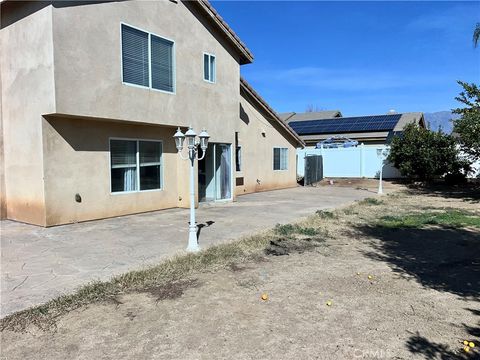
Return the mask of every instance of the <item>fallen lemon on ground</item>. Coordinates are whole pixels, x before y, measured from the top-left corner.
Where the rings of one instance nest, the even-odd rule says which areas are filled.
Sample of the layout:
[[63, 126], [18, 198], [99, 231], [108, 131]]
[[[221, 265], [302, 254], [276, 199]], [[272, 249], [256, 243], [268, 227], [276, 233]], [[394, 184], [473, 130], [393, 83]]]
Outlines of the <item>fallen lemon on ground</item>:
[[466, 340], [464, 340], [463, 343], [464, 345], [468, 345], [470, 343]]
[[464, 349], [465, 352], [469, 352], [470, 350], [471, 349], [467, 346], [465, 346]]
[[374, 278], [373, 277], [372, 275], [368, 275], [368, 279], [370, 280]]
[[360, 275], [360, 272], [357, 272], [357, 275]]
[[470, 341], [468, 345], [470, 346], [468, 347], [474, 348], [475, 347], [475, 343], [471, 342]]
[[264, 294], [261, 295], [261, 299], [265, 301], [268, 300], [268, 295], [264, 293]]
[[326, 304], [327, 306], [331, 306], [332, 305], [332, 301], [328, 300], [330, 301], [327, 301]]

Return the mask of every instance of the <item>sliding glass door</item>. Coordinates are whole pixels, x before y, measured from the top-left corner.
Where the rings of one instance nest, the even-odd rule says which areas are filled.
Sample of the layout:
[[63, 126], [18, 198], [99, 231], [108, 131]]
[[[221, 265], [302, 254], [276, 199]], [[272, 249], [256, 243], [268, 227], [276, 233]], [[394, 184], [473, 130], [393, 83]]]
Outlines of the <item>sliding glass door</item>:
[[199, 201], [211, 201], [232, 200], [232, 186], [231, 145], [229, 144], [210, 143], [208, 147], [207, 152], [204, 159], [200, 161], [198, 165], [199, 197]]

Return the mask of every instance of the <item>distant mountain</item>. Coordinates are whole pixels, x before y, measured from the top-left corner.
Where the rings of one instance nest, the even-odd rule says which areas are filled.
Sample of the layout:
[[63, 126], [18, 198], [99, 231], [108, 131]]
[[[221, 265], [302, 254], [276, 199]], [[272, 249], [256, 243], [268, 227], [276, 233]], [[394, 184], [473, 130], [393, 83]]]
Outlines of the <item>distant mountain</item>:
[[451, 111], [438, 111], [440, 112], [428, 113], [424, 113], [426, 124], [427, 122], [427, 127], [431, 130], [436, 131], [440, 129], [445, 133], [449, 134], [453, 131], [453, 126], [452, 119], [458, 119], [460, 114], [452, 114]]

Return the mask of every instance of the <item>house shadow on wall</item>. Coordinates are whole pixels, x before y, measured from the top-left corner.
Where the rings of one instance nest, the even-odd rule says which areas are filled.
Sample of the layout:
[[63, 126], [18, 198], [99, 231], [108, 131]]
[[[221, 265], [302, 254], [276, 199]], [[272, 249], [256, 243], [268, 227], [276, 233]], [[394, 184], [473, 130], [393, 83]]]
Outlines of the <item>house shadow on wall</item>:
[[51, 130], [61, 136], [69, 145], [73, 149], [77, 152], [110, 152], [110, 139], [114, 138], [154, 140], [162, 140], [162, 153], [177, 153], [173, 137], [176, 128], [169, 126], [164, 126], [140, 123], [125, 122], [121, 122], [104, 119], [97, 119], [76, 117], [44, 116], [44, 118], [51, 127]]
[[240, 118], [244, 123], [248, 125], [250, 122], [250, 121], [249, 117], [244, 108], [242, 104], [240, 102], [239, 105], [239, 114]]

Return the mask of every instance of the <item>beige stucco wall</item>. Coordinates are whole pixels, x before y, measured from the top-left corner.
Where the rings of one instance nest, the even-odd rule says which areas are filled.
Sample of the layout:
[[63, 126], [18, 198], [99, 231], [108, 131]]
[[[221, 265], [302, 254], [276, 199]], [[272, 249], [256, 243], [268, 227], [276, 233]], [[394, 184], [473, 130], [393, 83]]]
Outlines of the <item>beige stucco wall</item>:
[[[51, 5], [38, 10], [2, 29], [0, 61], [2, 80], [2, 121], [4, 137], [5, 194], [8, 218], [40, 225], [47, 226], [175, 207], [189, 207], [189, 164], [178, 157], [172, 137], [176, 126], [193, 125], [198, 133], [203, 126], [209, 131], [211, 142], [234, 144], [235, 132], [239, 132], [239, 142], [242, 147], [243, 168], [241, 173], [233, 173], [233, 177], [244, 177], [244, 186], [234, 187], [236, 194], [296, 186], [295, 142], [276, 122], [255, 108], [255, 102], [249, 102], [240, 96], [240, 79], [238, 59], [232, 50], [213, 29], [207, 28], [182, 2], [160, 1], [127, 1], [69, 6]], [[176, 93], [172, 94], [121, 84], [120, 25], [121, 21], [175, 41], [176, 69]], [[164, 185], [163, 190], [122, 194], [110, 194], [109, 137], [133, 138], [163, 140]], [[203, 52], [216, 54], [217, 81], [214, 85], [203, 81]], [[288, 171], [273, 171], [273, 150], [274, 146], [289, 147]], [[82, 197], [81, 203], [74, 201], [77, 193]], [[197, 184], [197, 169], [194, 177]], [[240, 104], [244, 113], [240, 114]]]
[[[208, 129], [212, 141], [223, 142], [233, 142], [233, 135], [228, 125], [234, 123], [238, 113], [240, 65], [235, 57], [219, 42], [222, 38], [209, 31], [182, 1], [176, 2], [164, 1], [129, 1], [93, 4], [53, 8], [55, 67], [56, 113], [166, 125], [193, 125], [198, 133], [203, 126]], [[121, 22], [175, 41], [176, 93], [170, 94], [123, 84], [121, 73]], [[214, 85], [203, 81], [203, 52], [216, 54], [217, 80]]]
[[4, 148], [3, 141], [4, 143], [3, 127], [2, 104], [2, 81], [1, 77], [2, 73], [0, 70], [0, 219], [4, 219], [7, 218], [7, 208], [6, 195], [5, 182], [4, 159]]
[[5, 190], [7, 202], [7, 217], [12, 219], [41, 225], [45, 225], [42, 143], [42, 114], [54, 112], [53, 49], [52, 34], [51, 7], [46, 7], [0, 30], [0, 67], [2, 83], [1, 91], [3, 132], [5, 182]]
[[[239, 145], [242, 146], [242, 172], [235, 172], [235, 177], [244, 177], [244, 186], [235, 186], [235, 193], [239, 195], [258, 191], [262, 191], [296, 186], [296, 143], [277, 122], [268, 117], [259, 111], [259, 107], [242, 96], [240, 103], [242, 114], [237, 123], [236, 127], [239, 134]], [[273, 147], [286, 147], [288, 150], [288, 170], [273, 170]], [[261, 133], [265, 132], [265, 136]]]
[[[174, 207], [178, 206], [178, 193], [182, 194], [177, 187], [177, 168], [178, 156], [171, 136], [172, 128], [146, 125], [133, 125], [124, 123], [54, 117], [49, 117], [44, 121], [43, 135], [45, 147], [45, 188], [47, 225], [51, 225], [109, 217]], [[110, 193], [110, 161], [109, 142], [110, 138], [152, 139], [162, 141], [163, 155], [163, 190], [126, 193]], [[81, 202], [75, 202], [75, 194], [81, 195]]]

